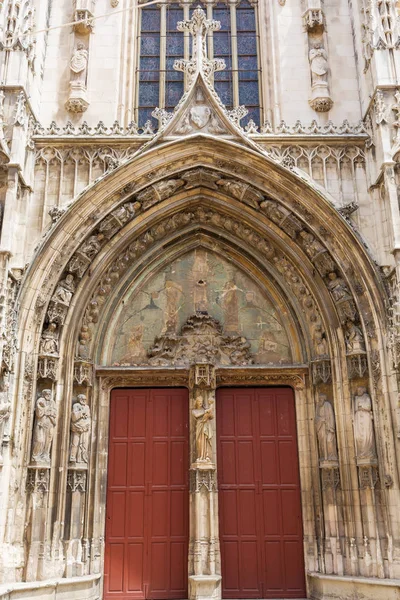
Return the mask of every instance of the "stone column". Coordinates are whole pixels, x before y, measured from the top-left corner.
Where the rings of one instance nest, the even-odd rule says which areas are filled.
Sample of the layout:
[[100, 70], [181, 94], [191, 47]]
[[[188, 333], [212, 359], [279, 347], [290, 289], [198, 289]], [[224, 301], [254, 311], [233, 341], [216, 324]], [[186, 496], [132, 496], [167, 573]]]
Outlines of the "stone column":
[[216, 433], [215, 394], [216, 382], [214, 365], [209, 364], [198, 364], [191, 367], [190, 376], [190, 456], [191, 460], [190, 475], [190, 534], [189, 557], [189, 599], [221, 598], [221, 577], [218, 520], [218, 502], [216, 460]]

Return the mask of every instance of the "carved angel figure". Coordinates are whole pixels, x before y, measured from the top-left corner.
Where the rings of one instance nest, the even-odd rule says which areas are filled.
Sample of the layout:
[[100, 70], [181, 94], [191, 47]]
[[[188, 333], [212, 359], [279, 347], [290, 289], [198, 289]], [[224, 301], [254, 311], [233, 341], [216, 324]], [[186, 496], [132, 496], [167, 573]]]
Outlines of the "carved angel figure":
[[357, 388], [357, 393], [354, 399], [354, 432], [356, 448], [356, 455], [358, 460], [375, 460], [376, 456], [375, 442], [373, 422], [372, 404], [370, 396], [365, 387], [361, 386]]
[[214, 417], [213, 410], [213, 400], [210, 399], [209, 404], [209, 408], [205, 409], [203, 406], [203, 400], [201, 395], [198, 395], [195, 399], [195, 406], [192, 412], [193, 415], [196, 420], [196, 441], [197, 461], [212, 461], [212, 446], [213, 428], [210, 422]]
[[46, 464], [50, 464], [50, 453], [56, 422], [56, 405], [52, 397], [52, 391], [49, 389], [45, 389], [38, 398], [36, 402], [35, 413], [35, 419], [33, 433], [32, 458], [32, 462], [37, 463]]
[[83, 394], [79, 394], [76, 401], [72, 407], [70, 429], [71, 430], [70, 453], [69, 459], [71, 463], [88, 463], [88, 458], [89, 440], [91, 424], [91, 415], [89, 406], [86, 403], [86, 396]]
[[40, 344], [40, 353], [43, 354], [58, 355], [58, 340], [59, 334], [56, 323], [51, 322], [48, 326], [43, 332]]
[[334, 413], [332, 405], [325, 394], [319, 394], [316, 410], [316, 427], [319, 451], [320, 460], [337, 460], [336, 430]]
[[327, 83], [328, 63], [327, 59], [328, 57], [326, 50], [322, 46], [322, 44], [318, 43], [310, 50], [309, 55], [310, 67], [311, 71], [312, 83], [313, 86]]
[[65, 305], [69, 306], [74, 292], [75, 290], [74, 277], [72, 274], [68, 274], [65, 279], [60, 281], [58, 285], [52, 298], [53, 301], [60, 302]]
[[72, 55], [70, 62], [70, 68], [73, 74], [73, 79], [82, 83], [85, 83], [86, 77], [86, 72], [88, 60], [88, 52], [83, 43], [78, 43], [78, 44]]

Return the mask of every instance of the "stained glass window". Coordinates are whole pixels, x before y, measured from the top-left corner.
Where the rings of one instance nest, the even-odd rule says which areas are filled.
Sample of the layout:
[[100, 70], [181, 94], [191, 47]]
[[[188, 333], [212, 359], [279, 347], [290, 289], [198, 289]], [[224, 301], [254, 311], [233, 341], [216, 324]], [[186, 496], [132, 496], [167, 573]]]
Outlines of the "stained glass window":
[[215, 3], [193, 2], [169, 2], [168, 4], [154, 5], [140, 9], [140, 23], [139, 42], [140, 54], [137, 72], [137, 119], [140, 127], [150, 118], [155, 129], [159, 123], [150, 115], [156, 106], [172, 111], [182, 96], [184, 89], [184, 74], [174, 70], [173, 65], [176, 58], [189, 58], [191, 51], [191, 35], [176, 30], [177, 21], [190, 19], [194, 8], [201, 6], [209, 18], [221, 21], [221, 30], [209, 34], [208, 41], [209, 58], [224, 58], [226, 65], [226, 70], [214, 74], [214, 86], [223, 103], [230, 109], [244, 103], [250, 113], [241, 121], [242, 127], [252, 118], [259, 126], [261, 117], [260, 72], [258, 47], [257, 12], [256, 4], [242, 0], [234, 3], [220, 2]]

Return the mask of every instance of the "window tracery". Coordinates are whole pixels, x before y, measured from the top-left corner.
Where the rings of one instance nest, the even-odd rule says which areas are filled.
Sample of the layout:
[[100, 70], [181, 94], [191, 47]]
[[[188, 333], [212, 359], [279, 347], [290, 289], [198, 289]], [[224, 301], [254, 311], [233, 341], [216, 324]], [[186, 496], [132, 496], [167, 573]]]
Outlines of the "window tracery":
[[226, 69], [214, 74], [214, 86], [223, 103], [231, 110], [244, 103], [250, 112], [242, 122], [243, 127], [252, 119], [259, 126], [261, 119], [260, 72], [258, 44], [257, 5], [244, 0], [234, 3], [222, 2], [214, 3], [170, 2], [157, 7], [153, 6], [141, 8], [138, 42], [139, 53], [137, 68], [136, 119], [140, 126], [150, 119], [157, 127], [157, 122], [151, 114], [156, 106], [169, 112], [173, 111], [184, 92], [186, 82], [184, 73], [174, 70], [173, 66], [176, 59], [189, 59], [191, 52], [191, 36], [186, 32], [177, 31], [177, 22], [190, 19], [195, 8], [200, 5], [206, 12], [208, 19], [214, 19], [221, 22], [221, 30], [209, 33], [207, 46], [210, 59], [220, 58], [225, 60]]

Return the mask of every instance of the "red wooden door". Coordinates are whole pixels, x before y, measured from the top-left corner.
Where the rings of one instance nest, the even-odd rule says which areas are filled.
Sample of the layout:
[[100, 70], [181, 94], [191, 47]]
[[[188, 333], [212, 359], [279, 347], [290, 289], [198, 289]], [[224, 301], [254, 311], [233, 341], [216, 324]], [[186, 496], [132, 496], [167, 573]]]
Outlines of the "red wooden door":
[[106, 534], [104, 588], [104, 599], [112, 600], [187, 598], [188, 526], [188, 410], [188, 391], [181, 389], [122, 389], [113, 391], [111, 396], [106, 517]]
[[221, 549], [223, 598], [305, 598], [305, 584], [298, 458], [294, 398], [291, 388], [244, 388], [239, 389], [218, 389], [217, 394], [217, 417], [220, 537]]

